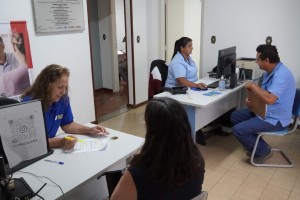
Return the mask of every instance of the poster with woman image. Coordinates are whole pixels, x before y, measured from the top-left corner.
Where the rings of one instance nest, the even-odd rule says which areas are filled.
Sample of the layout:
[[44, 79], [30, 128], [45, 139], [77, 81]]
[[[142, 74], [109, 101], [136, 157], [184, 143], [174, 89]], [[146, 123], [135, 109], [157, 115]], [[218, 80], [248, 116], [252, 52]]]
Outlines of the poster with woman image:
[[30, 46], [28, 34], [27, 29], [26, 21], [13, 21], [9, 22], [0, 22], [0, 97], [6, 97], [13, 98], [19, 100], [20, 96], [30, 85], [32, 81], [32, 68], [33, 68], [31, 56]]

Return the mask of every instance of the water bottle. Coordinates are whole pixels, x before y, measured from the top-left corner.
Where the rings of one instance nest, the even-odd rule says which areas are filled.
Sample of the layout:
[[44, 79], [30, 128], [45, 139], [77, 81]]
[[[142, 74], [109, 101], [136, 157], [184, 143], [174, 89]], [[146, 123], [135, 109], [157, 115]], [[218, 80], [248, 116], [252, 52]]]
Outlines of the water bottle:
[[221, 91], [225, 90], [225, 80], [223, 74], [221, 78], [219, 81], [219, 90]]

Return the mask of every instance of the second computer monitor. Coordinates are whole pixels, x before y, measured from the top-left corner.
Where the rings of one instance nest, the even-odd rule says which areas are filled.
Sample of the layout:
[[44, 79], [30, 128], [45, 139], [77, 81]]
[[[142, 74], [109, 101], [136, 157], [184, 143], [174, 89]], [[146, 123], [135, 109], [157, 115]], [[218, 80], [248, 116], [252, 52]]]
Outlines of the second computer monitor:
[[232, 47], [220, 50], [219, 51], [218, 57], [217, 72], [217, 77], [215, 78], [220, 78], [221, 76], [225, 76], [223, 77], [228, 78], [231, 74], [235, 73], [236, 59], [236, 46], [234, 46]]

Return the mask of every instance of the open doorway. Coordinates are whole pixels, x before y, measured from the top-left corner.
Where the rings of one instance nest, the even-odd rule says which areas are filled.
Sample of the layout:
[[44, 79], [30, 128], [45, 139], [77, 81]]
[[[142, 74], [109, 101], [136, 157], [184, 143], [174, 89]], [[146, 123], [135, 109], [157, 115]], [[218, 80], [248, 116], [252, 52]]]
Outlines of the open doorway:
[[[91, 55], [93, 75], [94, 95], [95, 109], [96, 119], [100, 122], [122, 113], [128, 111], [128, 90], [126, 44], [125, 17], [125, 13], [124, 0], [115, 0], [113, 4], [110, 0], [87, 0], [89, 28], [90, 38]], [[117, 43], [117, 47], [114, 46], [115, 43]]]

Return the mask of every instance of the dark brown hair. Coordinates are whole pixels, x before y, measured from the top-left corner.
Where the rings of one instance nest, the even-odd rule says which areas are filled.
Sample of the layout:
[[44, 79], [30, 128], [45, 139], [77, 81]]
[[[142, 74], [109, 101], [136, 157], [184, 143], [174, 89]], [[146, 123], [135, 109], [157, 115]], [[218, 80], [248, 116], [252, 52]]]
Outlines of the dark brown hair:
[[178, 101], [168, 98], [154, 98], [148, 102], [145, 112], [146, 131], [145, 142], [140, 153], [133, 158], [131, 165], [134, 166], [149, 167], [152, 181], [162, 183], [170, 187], [177, 186], [197, 176], [202, 169], [204, 173], [204, 160], [200, 152], [192, 139], [191, 129], [185, 109]]
[[[51, 64], [51, 65], [46, 66], [37, 77], [34, 82], [32, 86], [26, 90], [24, 94], [22, 94], [21, 98], [23, 98], [30, 95], [33, 99], [42, 99], [42, 104], [45, 111], [47, 110], [51, 101], [51, 88], [49, 87], [50, 83], [52, 83], [59, 79], [64, 75], [68, 76], [69, 78], [70, 73], [68, 69], [68, 68], [55, 64]], [[68, 93], [68, 87], [65, 94], [67, 97]]]
[[177, 53], [178, 51], [181, 52], [181, 47], [184, 47], [182, 48], [186, 47], [187, 44], [193, 40], [187, 37], [181, 37], [180, 39], [176, 40], [176, 41], [174, 45], [174, 50], [172, 58], [173, 60], [173, 58]]

